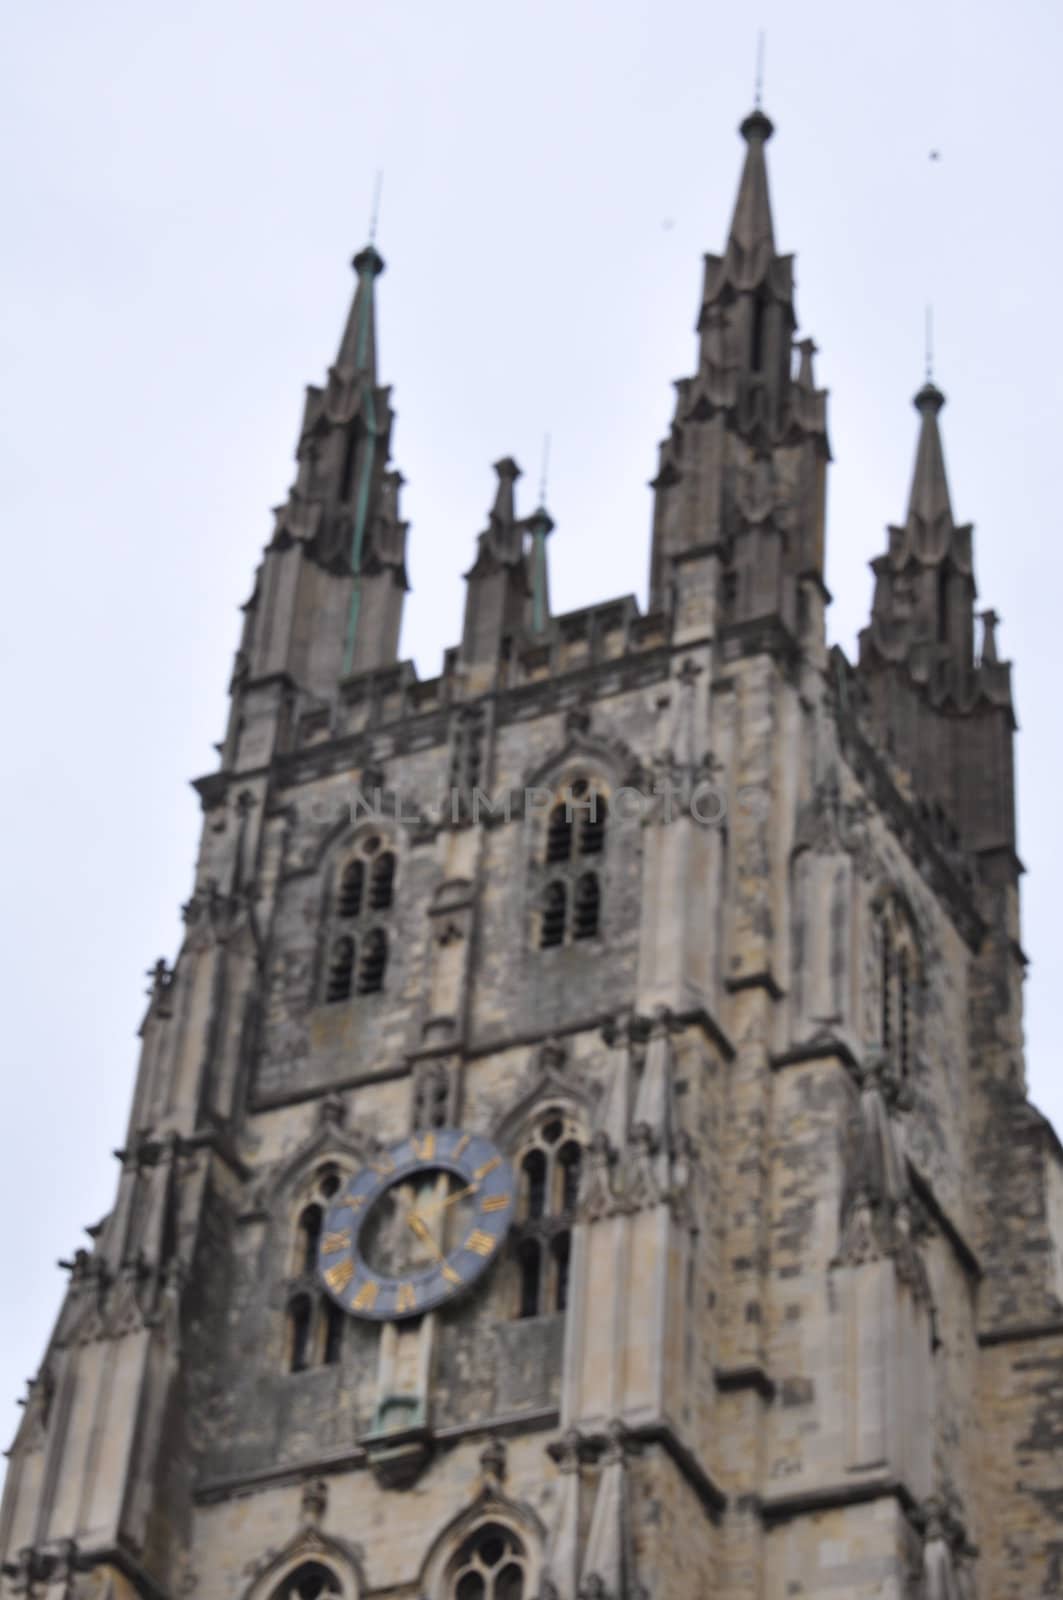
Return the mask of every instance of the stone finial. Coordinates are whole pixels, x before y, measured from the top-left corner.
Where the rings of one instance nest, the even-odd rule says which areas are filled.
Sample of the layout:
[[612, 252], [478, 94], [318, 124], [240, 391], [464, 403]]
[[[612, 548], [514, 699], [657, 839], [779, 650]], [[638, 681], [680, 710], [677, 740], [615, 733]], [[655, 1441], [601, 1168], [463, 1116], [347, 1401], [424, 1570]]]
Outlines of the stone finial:
[[315, 1526], [321, 1522], [327, 1509], [328, 1501], [328, 1484], [323, 1478], [313, 1478], [304, 1483], [301, 1498], [301, 1518], [304, 1523]]
[[504, 1440], [493, 1435], [480, 1453], [480, 1467], [485, 1480], [493, 1486], [500, 1486], [504, 1483], [507, 1473], [507, 1452]]

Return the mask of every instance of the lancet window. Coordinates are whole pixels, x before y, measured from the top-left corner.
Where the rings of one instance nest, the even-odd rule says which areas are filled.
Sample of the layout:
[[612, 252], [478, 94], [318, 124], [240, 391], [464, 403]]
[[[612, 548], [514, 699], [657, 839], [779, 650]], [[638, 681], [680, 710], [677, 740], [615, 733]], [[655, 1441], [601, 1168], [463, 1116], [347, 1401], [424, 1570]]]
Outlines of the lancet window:
[[362, 839], [340, 868], [330, 907], [324, 982], [324, 1000], [331, 1004], [347, 1002], [355, 995], [364, 996], [380, 992], [385, 986], [389, 952], [388, 925], [395, 900], [396, 856], [379, 834], [370, 834]]
[[537, 943], [541, 950], [597, 939], [601, 930], [602, 896], [600, 860], [606, 849], [609, 809], [607, 796], [600, 782], [580, 776], [558, 792], [548, 814], [542, 858], [536, 873], [541, 885], [537, 908]]
[[563, 1312], [567, 1306], [571, 1236], [579, 1195], [584, 1136], [577, 1119], [561, 1108], [551, 1108], [539, 1118], [522, 1147], [516, 1163], [519, 1184], [517, 1220], [514, 1231], [517, 1278], [515, 1317], [526, 1318]]
[[890, 901], [881, 911], [879, 921], [879, 965], [880, 1038], [883, 1050], [903, 1082], [911, 1072], [917, 1023], [920, 968], [917, 945], [910, 918], [896, 901]]
[[319, 1171], [296, 1211], [287, 1282], [284, 1363], [287, 1371], [298, 1372], [317, 1366], [335, 1364], [341, 1360], [344, 1320], [342, 1311], [319, 1286], [317, 1272], [318, 1253], [325, 1212], [340, 1186], [341, 1176], [335, 1165], [327, 1164]]

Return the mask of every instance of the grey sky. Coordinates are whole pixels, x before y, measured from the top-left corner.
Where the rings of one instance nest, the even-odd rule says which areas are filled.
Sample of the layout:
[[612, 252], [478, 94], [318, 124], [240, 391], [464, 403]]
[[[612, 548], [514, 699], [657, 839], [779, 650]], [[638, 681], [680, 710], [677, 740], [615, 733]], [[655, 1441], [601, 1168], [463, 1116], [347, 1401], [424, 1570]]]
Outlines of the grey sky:
[[543, 432], [551, 431], [552, 595], [558, 610], [646, 587], [651, 477], [676, 378], [692, 370], [701, 251], [721, 248], [741, 161], [736, 125], [750, 105], [756, 26], [768, 28], [765, 105], [778, 127], [768, 155], [779, 247], [797, 252], [799, 316], [820, 347], [817, 378], [831, 389], [830, 636], [850, 651], [871, 599], [867, 562], [906, 507], [927, 298], [935, 302], [936, 376], [950, 400], [942, 419], [956, 516], [974, 521], [980, 598], [1002, 613], [1001, 650], [1016, 662], [1028, 990], [1028, 1059], [1034, 1098], [1063, 1125], [1058, 1053], [1063, 987], [1057, 928], [1063, 881], [1057, 837], [1063, 572], [1058, 509], [1060, 390], [1058, 99], [1063, 13], [1050, 3], [761, 4], [758, 16], [702, 0], [278, 4], [278, 0], [67, 5], [9, 7], [0, 112], [6, 183], [0, 354], [5, 372], [0, 460], [6, 518], [4, 877], [0, 1252], [8, 1308], [0, 1335], [0, 1432], [14, 1431], [14, 1400], [38, 1360], [65, 1281], [54, 1265], [111, 1204], [149, 962], [175, 953], [199, 830], [189, 779], [213, 768], [241, 602], [289, 475], [304, 383], [320, 380], [335, 351], [352, 284], [347, 261], [364, 238], [376, 168], [386, 171], [379, 244], [389, 266], [379, 288], [381, 366], [399, 412], [393, 438], [413, 531], [404, 648], [428, 677], [460, 630], [461, 578], [492, 492], [491, 461], [512, 452], [526, 469], [522, 510], [534, 504]]

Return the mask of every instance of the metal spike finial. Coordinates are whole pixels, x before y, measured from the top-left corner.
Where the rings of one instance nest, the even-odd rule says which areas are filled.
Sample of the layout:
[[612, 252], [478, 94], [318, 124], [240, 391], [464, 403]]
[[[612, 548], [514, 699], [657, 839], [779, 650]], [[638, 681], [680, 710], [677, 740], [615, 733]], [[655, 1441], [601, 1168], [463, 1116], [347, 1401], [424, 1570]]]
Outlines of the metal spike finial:
[[545, 506], [546, 500], [551, 438], [550, 434], [546, 433], [544, 437], [539, 492], [539, 502], [541, 506]]
[[925, 379], [928, 384], [933, 382], [933, 310], [932, 305], [928, 303], [925, 314]]
[[762, 105], [765, 47], [765, 32], [762, 28], [758, 33], [757, 42], [754, 93], [754, 108], [760, 110]]
[[376, 235], [379, 221], [383, 175], [382, 170], [378, 170], [375, 176], [368, 238], [370, 244], [375, 244]]

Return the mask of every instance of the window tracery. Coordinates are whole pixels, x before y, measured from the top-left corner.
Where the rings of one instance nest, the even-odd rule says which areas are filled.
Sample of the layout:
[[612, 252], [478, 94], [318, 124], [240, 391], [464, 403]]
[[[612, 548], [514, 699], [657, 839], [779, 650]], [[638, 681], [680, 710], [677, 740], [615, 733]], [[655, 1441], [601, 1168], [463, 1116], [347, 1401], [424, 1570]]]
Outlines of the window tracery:
[[341, 1183], [340, 1171], [329, 1162], [319, 1170], [297, 1213], [290, 1255], [286, 1297], [285, 1365], [289, 1372], [297, 1373], [315, 1366], [337, 1364], [342, 1358], [344, 1322], [342, 1311], [318, 1286], [317, 1273], [318, 1250], [325, 1212]]
[[328, 918], [324, 989], [324, 999], [328, 1004], [347, 1002], [354, 995], [364, 996], [380, 992], [384, 988], [389, 952], [386, 922], [394, 905], [397, 857], [379, 833], [364, 835], [339, 873]]
[[602, 893], [600, 868], [595, 858], [602, 857], [606, 849], [609, 807], [604, 785], [597, 779], [579, 776], [558, 792], [548, 814], [541, 860], [534, 865], [535, 874], [543, 881], [539, 893], [537, 942], [540, 949], [558, 948], [573, 942], [596, 939], [600, 934]]
[[516, 1317], [523, 1318], [560, 1313], [566, 1309], [572, 1228], [577, 1207], [584, 1142], [583, 1132], [574, 1116], [555, 1106], [542, 1114], [522, 1148], [516, 1163], [519, 1187], [514, 1251], [517, 1268]]
[[499, 1523], [488, 1522], [475, 1529], [466, 1539], [449, 1565], [447, 1576], [446, 1600], [526, 1600], [528, 1593], [528, 1559], [523, 1543], [512, 1530]]
[[317, 1561], [302, 1563], [294, 1572], [287, 1575], [272, 1592], [270, 1600], [327, 1600], [331, 1597], [342, 1596], [343, 1590], [340, 1580], [330, 1568]]
[[897, 899], [893, 898], [882, 907], [879, 918], [879, 972], [880, 1037], [883, 1050], [894, 1065], [901, 1080], [905, 1080], [911, 1071], [913, 1052], [913, 1024], [916, 1016], [920, 978], [919, 952], [911, 920]]

